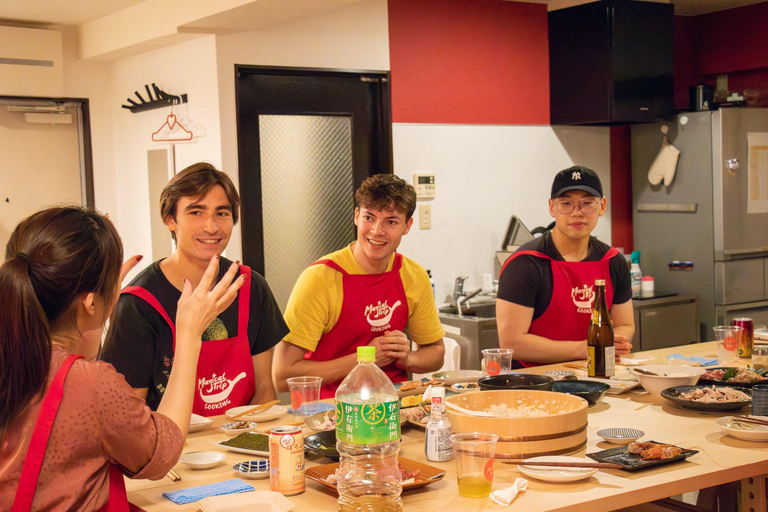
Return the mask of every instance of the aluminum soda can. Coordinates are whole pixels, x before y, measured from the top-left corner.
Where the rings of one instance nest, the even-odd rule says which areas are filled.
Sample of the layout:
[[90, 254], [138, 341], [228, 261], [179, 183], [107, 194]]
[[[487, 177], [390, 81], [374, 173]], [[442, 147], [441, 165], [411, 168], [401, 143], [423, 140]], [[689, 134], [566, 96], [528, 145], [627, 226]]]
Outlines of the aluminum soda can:
[[280, 426], [271, 428], [269, 438], [270, 476], [270, 487], [272, 491], [279, 492], [287, 496], [299, 494], [305, 491], [305, 471], [304, 448], [304, 438], [301, 427], [295, 426]]
[[750, 358], [752, 354], [752, 350], [754, 345], [754, 329], [753, 320], [750, 318], [737, 318], [732, 320], [731, 326], [741, 326], [743, 329], [743, 333], [739, 345], [739, 358]]

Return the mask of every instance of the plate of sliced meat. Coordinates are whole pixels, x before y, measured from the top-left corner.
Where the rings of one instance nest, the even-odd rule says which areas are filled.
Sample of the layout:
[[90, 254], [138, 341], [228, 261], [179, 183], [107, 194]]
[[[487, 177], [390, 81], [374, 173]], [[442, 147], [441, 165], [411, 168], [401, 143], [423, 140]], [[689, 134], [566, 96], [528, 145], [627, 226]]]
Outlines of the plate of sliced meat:
[[757, 370], [749, 368], [722, 367], [707, 369], [707, 371], [699, 379], [699, 384], [710, 384], [734, 386], [751, 387], [758, 383], [768, 382], [768, 377], [766, 377], [766, 371], [761, 369]]
[[695, 450], [686, 449], [673, 445], [651, 441], [646, 442], [634, 442], [624, 446], [601, 451], [586, 456], [598, 462], [615, 463], [620, 464], [623, 470], [630, 471], [637, 471], [682, 461], [699, 452]]
[[425, 378], [425, 379], [410, 381], [401, 383], [397, 391], [399, 397], [411, 396], [413, 395], [422, 394], [428, 386], [444, 386], [444, 382], [439, 380], [433, 379], [430, 380]]
[[735, 411], [751, 404], [751, 390], [747, 388], [739, 388], [727, 386], [698, 386], [679, 386], [666, 389], [661, 392], [661, 396], [683, 408], [699, 411], [712, 412]]

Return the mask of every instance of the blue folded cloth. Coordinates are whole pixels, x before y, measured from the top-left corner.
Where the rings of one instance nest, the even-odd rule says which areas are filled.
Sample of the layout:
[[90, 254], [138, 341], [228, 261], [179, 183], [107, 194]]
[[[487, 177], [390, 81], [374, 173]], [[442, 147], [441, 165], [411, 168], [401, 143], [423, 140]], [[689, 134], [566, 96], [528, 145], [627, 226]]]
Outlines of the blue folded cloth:
[[[314, 410], [315, 408], [316, 412], [324, 412], [330, 410], [335, 409], [335, 405], [323, 402], [320, 402], [312, 406]], [[289, 407], [288, 413], [293, 413], [293, 409]]]
[[715, 365], [718, 363], [717, 359], [706, 359], [702, 357], [698, 356], [685, 357], [679, 354], [673, 354], [666, 357], [669, 359], [679, 359], [697, 362], [699, 362], [704, 366], [708, 366]]
[[198, 501], [207, 497], [254, 491], [254, 487], [240, 479], [227, 480], [227, 481], [170, 492], [164, 492], [163, 496], [177, 504], [185, 504]]

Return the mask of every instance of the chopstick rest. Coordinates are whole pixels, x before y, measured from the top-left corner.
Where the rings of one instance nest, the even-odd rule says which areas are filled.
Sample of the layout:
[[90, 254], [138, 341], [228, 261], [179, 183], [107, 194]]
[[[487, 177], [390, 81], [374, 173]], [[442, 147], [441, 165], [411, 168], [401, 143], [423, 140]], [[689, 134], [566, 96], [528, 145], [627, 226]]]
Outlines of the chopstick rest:
[[164, 492], [163, 496], [177, 504], [184, 504], [198, 501], [207, 497], [246, 492], [256, 490], [253, 486], [240, 479], [234, 479], [226, 481], [169, 492]]
[[510, 505], [517, 495], [527, 490], [528, 480], [521, 478], [517, 478], [514, 482], [512, 486], [504, 489], [493, 491], [490, 495], [491, 500], [500, 505], [506, 506]]
[[259, 405], [241, 412], [231, 417], [234, 419], [270, 408], [274, 405], [280, 403], [280, 400], [273, 400], [260, 405]]

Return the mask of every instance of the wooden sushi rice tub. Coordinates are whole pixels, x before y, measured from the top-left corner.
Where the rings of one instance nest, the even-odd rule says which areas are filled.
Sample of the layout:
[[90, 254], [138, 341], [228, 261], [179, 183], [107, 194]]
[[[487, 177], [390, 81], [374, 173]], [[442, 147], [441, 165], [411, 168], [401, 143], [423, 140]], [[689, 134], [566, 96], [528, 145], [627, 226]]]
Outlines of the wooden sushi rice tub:
[[576, 452], [584, 448], [587, 442], [587, 400], [571, 395], [546, 391], [520, 390], [499, 390], [468, 393], [447, 397], [447, 401], [469, 410], [491, 412], [515, 417], [499, 417], [495, 418], [472, 416], [446, 408], [454, 433], [484, 432], [497, 434], [499, 438], [496, 447], [496, 457], [500, 459], [518, 459], [546, 455], [561, 455]]

